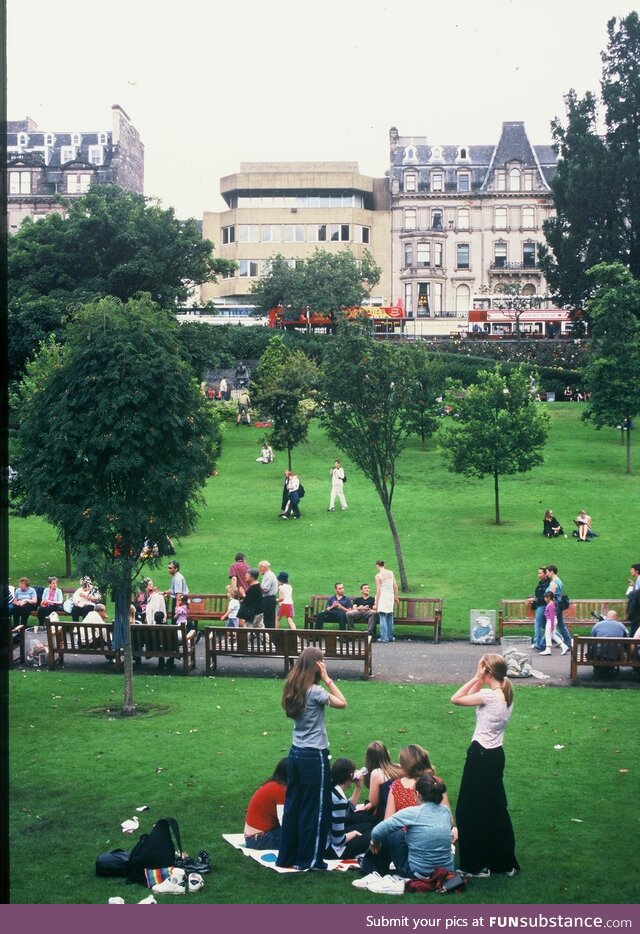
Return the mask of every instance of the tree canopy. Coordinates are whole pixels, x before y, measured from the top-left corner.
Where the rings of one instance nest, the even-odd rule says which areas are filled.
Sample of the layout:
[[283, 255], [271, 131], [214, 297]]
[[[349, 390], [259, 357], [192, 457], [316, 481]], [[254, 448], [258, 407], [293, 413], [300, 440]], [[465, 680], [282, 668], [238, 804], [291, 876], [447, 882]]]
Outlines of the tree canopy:
[[450, 415], [440, 430], [438, 440], [445, 462], [451, 471], [470, 477], [493, 477], [495, 497], [495, 524], [500, 525], [499, 477], [528, 471], [543, 462], [543, 449], [548, 435], [549, 415], [534, 401], [529, 373], [521, 365], [505, 375], [497, 364], [492, 371], [483, 370], [478, 373], [478, 382], [464, 389], [459, 382], [450, 381], [446, 397]]
[[220, 439], [217, 426], [188, 364], [175, 353], [179, 323], [146, 296], [123, 303], [111, 297], [81, 307], [65, 327], [63, 344], [48, 343], [29, 364], [17, 393], [18, 428], [16, 463], [21, 486], [28, 497], [29, 507], [61, 531], [67, 532], [74, 548], [86, 550], [93, 563], [93, 575], [103, 588], [111, 588], [116, 607], [116, 621], [126, 630], [133, 578], [141, 566], [140, 553], [145, 542], [158, 542], [188, 533], [195, 524], [200, 491], [214, 465]]
[[595, 294], [587, 305], [592, 324], [592, 337], [585, 374], [585, 384], [591, 395], [585, 414], [597, 428], [620, 426], [626, 429], [626, 471], [631, 474], [631, 444], [633, 421], [640, 412], [640, 396], [638, 392], [638, 374], [640, 370], [640, 284], [622, 264], [601, 264], [591, 269], [590, 274], [595, 284]]
[[[566, 122], [554, 121], [552, 127], [554, 140], [559, 156], [557, 172], [551, 183], [557, 215], [543, 223], [547, 245], [541, 248], [541, 264], [551, 289], [565, 303], [581, 309], [591, 293], [593, 282], [587, 274], [590, 267], [602, 262], [620, 262], [627, 266], [635, 277], [640, 277], [640, 159], [640, 73], [637, 64], [640, 59], [640, 20], [636, 11], [623, 18], [612, 18], [607, 25], [608, 45], [602, 54], [603, 68], [601, 101], [590, 91], [581, 100], [573, 89], [565, 96]], [[601, 109], [603, 113], [605, 132], [601, 133]]]
[[374, 486], [383, 506], [393, 539], [402, 590], [408, 590], [408, 582], [400, 540], [392, 509], [393, 498], [396, 485], [396, 463], [406, 445], [411, 428], [406, 417], [405, 401], [411, 389], [411, 377], [404, 362], [404, 356], [392, 345], [376, 341], [360, 332], [357, 327], [343, 322], [330, 352], [325, 355], [321, 368], [322, 420], [329, 439], [355, 463]]
[[36, 352], [39, 342], [51, 333], [59, 334], [63, 319], [81, 304], [111, 295], [123, 301], [146, 292], [159, 307], [170, 309], [185, 301], [193, 285], [212, 280], [229, 267], [229, 262], [213, 256], [213, 244], [203, 238], [196, 220], [177, 221], [172, 209], [162, 209], [156, 202], [141, 195], [124, 191], [114, 186], [98, 186], [68, 206], [66, 217], [52, 212], [36, 223], [25, 220], [18, 233], [8, 238], [9, 354], [13, 375], [19, 375], [27, 358]]
[[303, 402], [313, 396], [318, 377], [317, 366], [301, 350], [291, 349], [286, 345], [280, 335], [273, 335], [261, 358], [257, 370], [252, 379], [251, 392], [253, 402], [259, 409], [261, 414], [274, 422], [269, 434], [270, 442], [276, 450], [287, 451], [289, 469], [292, 468], [292, 449], [307, 440], [310, 412], [304, 408]]
[[298, 309], [307, 308], [311, 311], [327, 313], [336, 318], [340, 309], [360, 306], [380, 279], [381, 271], [369, 251], [365, 249], [363, 261], [358, 261], [350, 251], [344, 249], [334, 253], [317, 249], [310, 258], [295, 261], [293, 266], [281, 253], [271, 257], [269, 273], [253, 285], [251, 293], [260, 312], [266, 315], [271, 308], [280, 306]]

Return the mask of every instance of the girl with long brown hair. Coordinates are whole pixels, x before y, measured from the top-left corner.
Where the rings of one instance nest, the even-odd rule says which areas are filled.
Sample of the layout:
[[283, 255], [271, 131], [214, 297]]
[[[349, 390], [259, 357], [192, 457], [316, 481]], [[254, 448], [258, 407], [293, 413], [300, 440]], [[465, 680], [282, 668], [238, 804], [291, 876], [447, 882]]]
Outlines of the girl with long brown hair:
[[[322, 651], [313, 645], [301, 652], [285, 682], [281, 702], [287, 716], [294, 720], [293, 741], [288, 758], [287, 786], [278, 859], [278, 866], [302, 869], [327, 869], [323, 856], [331, 823], [331, 789], [328, 738], [324, 722], [325, 707], [346, 708], [347, 704], [343, 694], [328, 674]], [[327, 689], [320, 686], [321, 681]]]
[[386, 804], [392, 782], [401, 777], [403, 773], [402, 768], [397, 764], [393, 763], [386, 745], [380, 741], [372, 741], [367, 748], [365, 756], [365, 766], [367, 770], [365, 781], [368, 788], [368, 798], [374, 810], [374, 816], [377, 821], [384, 819]]
[[520, 868], [515, 855], [515, 839], [503, 782], [505, 759], [503, 747], [503, 736], [513, 711], [513, 689], [507, 676], [507, 664], [503, 655], [487, 654], [480, 659], [475, 675], [451, 697], [452, 704], [468, 707], [476, 707], [476, 727], [467, 754], [456, 809], [456, 819], [459, 835], [460, 871], [464, 875], [485, 878], [494, 872], [514, 876]]

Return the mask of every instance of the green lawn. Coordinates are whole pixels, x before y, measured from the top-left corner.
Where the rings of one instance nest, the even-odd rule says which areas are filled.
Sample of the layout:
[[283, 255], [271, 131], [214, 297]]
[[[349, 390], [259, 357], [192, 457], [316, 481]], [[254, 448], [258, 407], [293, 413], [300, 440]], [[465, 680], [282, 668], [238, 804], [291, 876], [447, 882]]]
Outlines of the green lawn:
[[[144, 889], [93, 877], [93, 863], [98, 852], [118, 847], [129, 849], [135, 838], [122, 836], [119, 825], [145, 803], [151, 809], [141, 816], [141, 833], [163, 815], [179, 819], [185, 847], [192, 853], [206, 847], [215, 865], [204, 890], [192, 898], [199, 903], [398, 903], [351, 887], [355, 874], [334, 873], [284, 877], [255, 865], [221, 840], [223, 832], [241, 832], [248, 797], [288, 749], [292, 728], [279, 707], [282, 680], [137, 676], [137, 702], [165, 709], [157, 715], [127, 721], [90, 716], [89, 709], [121, 702], [121, 680], [113, 676], [44, 671], [11, 672], [12, 901], [20, 903], [103, 903], [113, 894], [135, 902], [145, 895]], [[515, 710], [506, 739], [506, 783], [522, 872], [514, 879], [475, 880], [455, 903], [636, 903], [637, 884], [632, 868], [637, 847], [637, 810], [634, 806], [640, 762], [633, 713], [634, 696], [622, 691], [516, 688]], [[329, 710], [327, 720], [333, 756], [349, 755], [362, 765], [365, 747], [373, 739], [383, 740], [395, 754], [410, 741], [426, 745], [455, 802], [474, 712], [450, 705], [451, 688], [440, 686], [404, 686], [350, 681], [343, 686], [349, 705], [346, 711]], [[420, 905], [425, 896], [412, 896], [410, 901]]]
[[[493, 481], [469, 480], [446, 472], [432, 442], [424, 450], [413, 440], [400, 461], [394, 509], [404, 551], [410, 586], [413, 593], [445, 597], [444, 638], [468, 637], [469, 609], [497, 609], [501, 597], [517, 598], [532, 593], [539, 564], [556, 563], [570, 597], [611, 597], [624, 595], [629, 564], [640, 559], [637, 543], [639, 488], [637, 475], [625, 475], [624, 449], [615, 430], [596, 431], [581, 420], [582, 404], [551, 404], [552, 428], [544, 465], [526, 474], [503, 479], [501, 486], [502, 526], [493, 525]], [[222, 592], [234, 553], [243, 549], [252, 563], [266, 557], [277, 571], [289, 571], [299, 616], [309, 594], [330, 591], [335, 580], [342, 580], [350, 593], [363, 581], [373, 581], [375, 559], [382, 557], [395, 568], [395, 555], [382, 507], [370, 483], [350, 463], [345, 463], [349, 512], [328, 513], [329, 470], [336, 455], [318, 426], [313, 423], [309, 443], [295, 451], [294, 464], [306, 488], [302, 520], [284, 522], [278, 517], [285, 457], [279, 454], [274, 465], [258, 464], [260, 429], [225, 426], [224, 449], [217, 476], [209, 479], [198, 531], [178, 544], [177, 555], [192, 591]], [[34, 583], [43, 583], [49, 573], [63, 574], [64, 551], [53, 530], [36, 518], [11, 521], [10, 579], [26, 573]], [[599, 539], [585, 545], [571, 538], [549, 541], [541, 535], [543, 511], [551, 506], [567, 528], [581, 507], [591, 513]], [[161, 586], [169, 585], [164, 565], [154, 573]]]

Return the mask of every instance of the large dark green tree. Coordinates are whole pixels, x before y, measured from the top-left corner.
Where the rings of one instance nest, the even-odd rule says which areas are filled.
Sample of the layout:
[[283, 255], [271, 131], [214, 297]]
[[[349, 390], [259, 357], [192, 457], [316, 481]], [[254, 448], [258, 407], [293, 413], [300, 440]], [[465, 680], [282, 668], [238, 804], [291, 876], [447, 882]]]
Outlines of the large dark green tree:
[[405, 401], [410, 390], [410, 377], [402, 355], [393, 345], [375, 341], [356, 327], [345, 322], [340, 325], [337, 338], [323, 360], [321, 376], [322, 398], [322, 420], [330, 440], [355, 463], [374, 486], [384, 509], [393, 540], [402, 590], [409, 590], [406, 569], [398, 531], [392, 509], [397, 478], [396, 465], [412, 430], [406, 416]]
[[[640, 71], [640, 20], [636, 11], [623, 18], [612, 18], [607, 25], [609, 43], [602, 54], [603, 68], [600, 100], [590, 91], [581, 100], [573, 89], [566, 96], [566, 121], [553, 121], [552, 132], [559, 157], [557, 173], [551, 182], [557, 216], [546, 221], [544, 227], [547, 244], [541, 248], [541, 263], [551, 290], [565, 303], [582, 309], [594, 285], [586, 272], [597, 263], [623, 262], [636, 278], [640, 277]], [[605, 133], [601, 133], [601, 115], [604, 119]]]
[[251, 384], [251, 396], [253, 404], [258, 407], [260, 414], [271, 420], [273, 425], [269, 433], [270, 442], [276, 450], [287, 451], [288, 468], [292, 470], [292, 449], [307, 440], [310, 410], [304, 403], [310, 401], [315, 392], [318, 376], [317, 366], [300, 350], [288, 348], [280, 335], [274, 335], [265, 349]]
[[620, 264], [610, 265], [602, 264], [593, 268], [590, 273], [595, 285], [595, 294], [587, 305], [592, 324], [592, 337], [588, 361], [584, 375], [585, 385], [591, 395], [585, 414], [597, 428], [620, 426], [626, 427], [626, 472], [631, 474], [631, 443], [634, 420], [640, 413], [640, 395], [638, 391], [638, 375], [640, 371], [640, 282], [634, 278], [626, 267]]
[[73, 547], [86, 553], [92, 561], [94, 578], [113, 593], [117, 625], [125, 634], [125, 711], [134, 710], [127, 622], [133, 581], [141, 566], [140, 553], [145, 541], [162, 543], [168, 538], [184, 535], [194, 527], [201, 490], [212, 469], [219, 439], [217, 429], [189, 365], [175, 351], [180, 326], [170, 312], [162, 310], [146, 296], [123, 303], [112, 297], [81, 307], [65, 327], [62, 345], [49, 344], [30, 362], [17, 394], [18, 420], [16, 465], [22, 487], [29, 492], [29, 507], [70, 538]]
[[161, 308], [174, 309], [186, 300], [193, 286], [212, 279], [229, 267], [229, 262], [213, 256], [213, 243], [203, 239], [196, 220], [177, 221], [172, 209], [166, 210], [149, 198], [111, 186], [99, 186], [91, 189], [87, 195], [68, 205], [66, 217], [53, 212], [37, 223], [26, 221], [17, 234], [8, 239], [9, 354], [13, 376], [20, 373], [26, 360], [37, 351], [40, 341], [51, 333], [59, 334], [63, 319], [81, 304], [111, 295], [124, 301], [141, 293], [148, 293]]
[[279, 306], [300, 310], [308, 308], [310, 312], [328, 313], [335, 322], [341, 309], [360, 306], [380, 279], [381, 271], [369, 251], [365, 250], [363, 260], [359, 262], [349, 250], [343, 250], [333, 253], [318, 249], [308, 259], [297, 261], [294, 267], [279, 253], [270, 260], [270, 272], [252, 286], [252, 296], [260, 312], [266, 315], [270, 309]]
[[451, 381], [447, 393], [447, 401], [451, 416], [440, 429], [438, 441], [445, 461], [450, 470], [468, 477], [492, 477], [494, 482], [495, 524], [501, 524], [499, 489], [499, 477], [528, 471], [543, 462], [543, 449], [548, 435], [549, 415], [534, 401], [529, 374], [521, 365], [505, 375], [497, 364], [493, 370], [478, 372], [478, 382], [465, 388], [458, 382]]

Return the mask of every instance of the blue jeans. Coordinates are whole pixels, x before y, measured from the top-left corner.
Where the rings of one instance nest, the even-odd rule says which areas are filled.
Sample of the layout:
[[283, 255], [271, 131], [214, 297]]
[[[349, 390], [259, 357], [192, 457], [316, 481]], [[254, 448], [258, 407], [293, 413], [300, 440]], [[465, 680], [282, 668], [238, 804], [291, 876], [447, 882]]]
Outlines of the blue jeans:
[[299, 747], [292, 745], [289, 751], [287, 785], [277, 865], [284, 867], [296, 867], [302, 869], [327, 869], [323, 857], [331, 822], [331, 789], [329, 755], [328, 750]]
[[394, 638], [394, 617], [393, 612], [386, 613], [378, 611], [380, 630], [380, 641], [385, 642], [392, 641]]
[[245, 845], [247, 848], [263, 850], [276, 850], [280, 848], [281, 830], [281, 826], [272, 830], [257, 834], [252, 837], [245, 837]]
[[556, 621], [556, 630], [568, 647], [570, 648], [572, 644], [572, 639], [571, 634], [563, 620], [562, 612], [558, 606], [556, 601], [557, 620]]
[[535, 609], [534, 630], [534, 634], [533, 643], [535, 647], [542, 649], [546, 648], [545, 635], [545, 607], [544, 605]]

